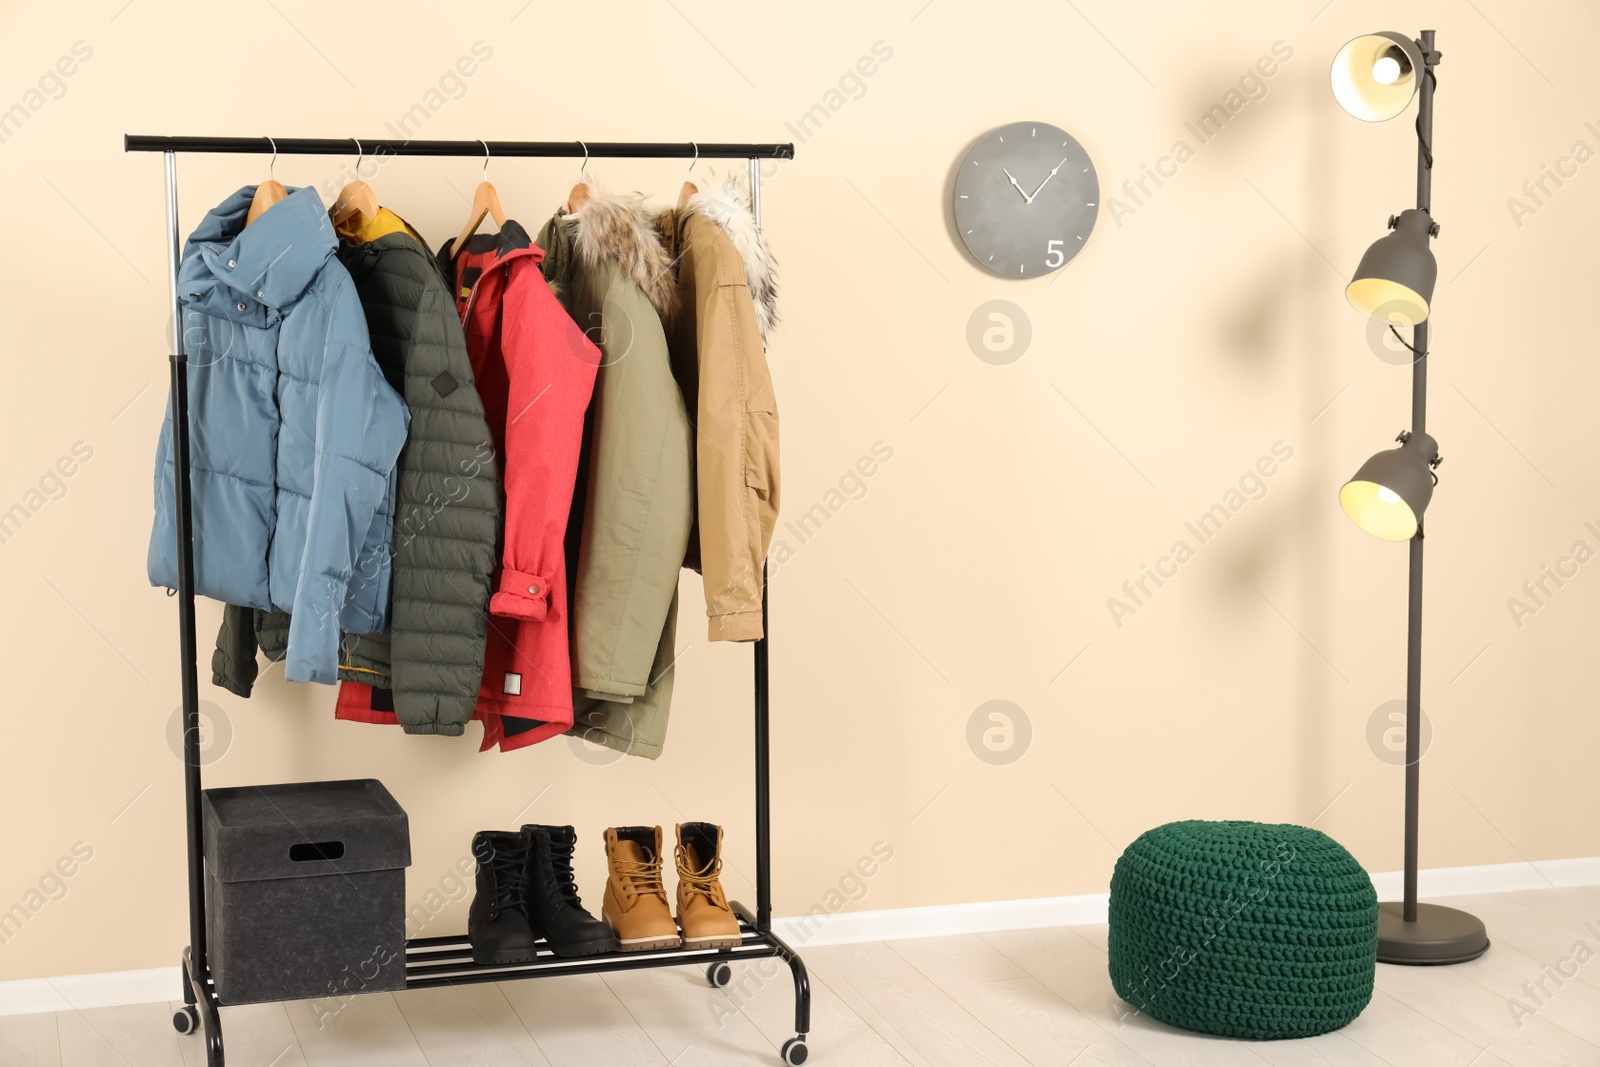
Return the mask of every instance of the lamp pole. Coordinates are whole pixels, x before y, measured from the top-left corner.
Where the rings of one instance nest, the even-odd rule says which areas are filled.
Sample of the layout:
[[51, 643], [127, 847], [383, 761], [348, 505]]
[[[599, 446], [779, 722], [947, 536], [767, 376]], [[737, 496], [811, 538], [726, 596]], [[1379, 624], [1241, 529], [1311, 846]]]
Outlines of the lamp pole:
[[[1416, 922], [1418, 889], [1421, 732], [1421, 640], [1423, 584], [1423, 526], [1419, 516], [1418, 529], [1409, 544], [1409, 565], [1404, 875], [1403, 912], [1405, 922]], [[1434, 88], [1433, 65], [1434, 30], [1424, 30], [1419, 41], [1425, 64], [1419, 87], [1417, 186], [1417, 208], [1431, 216], [1431, 150]], [[1414, 350], [1411, 429], [1414, 434], [1425, 434], [1429, 319], [1424, 319], [1412, 328]]]
[[[1421, 905], [1418, 901], [1420, 778], [1422, 721], [1421, 676], [1424, 531], [1420, 514], [1415, 535], [1409, 541], [1409, 561], [1403, 900], [1398, 907], [1391, 902], [1380, 905], [1378, 960], [1402, 964], [1443, 964], [1469, 961], [1481, 955], [1490, 946], [1484, 924], [1469, 913], [1437, 905]], [[1417, 170], [1417, 208], [1431, 217], [1431, 175], [1435, 78], [1433, 69], [1439, 60], [1433, 30], [1423, 30], [1418, 41], [1423, 60], [1419, 91]], [[1413, 362], [1411, 435], [1425, 436], [1429, 321], [1426, 317], [1412, 327]], [[1437, 235], [1437, 223], [1430, 223], [1429, 237]]]

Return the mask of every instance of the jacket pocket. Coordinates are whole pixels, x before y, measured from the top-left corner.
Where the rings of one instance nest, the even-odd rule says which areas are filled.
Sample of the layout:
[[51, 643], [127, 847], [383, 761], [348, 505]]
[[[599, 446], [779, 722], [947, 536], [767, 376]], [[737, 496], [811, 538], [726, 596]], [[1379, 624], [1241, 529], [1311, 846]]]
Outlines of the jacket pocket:
[[744, 475], [745, 485], [752, 490], [775, 511], [777, 506], [779, 467], [779, 446], [778, 417], [775, 412], [750, 411], [745, 413], [745, 448]]

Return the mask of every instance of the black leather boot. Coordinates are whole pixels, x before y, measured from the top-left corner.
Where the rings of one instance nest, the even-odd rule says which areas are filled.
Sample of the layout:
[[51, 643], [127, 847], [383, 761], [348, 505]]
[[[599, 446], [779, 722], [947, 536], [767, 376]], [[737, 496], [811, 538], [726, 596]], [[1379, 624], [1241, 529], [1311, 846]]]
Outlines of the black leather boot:
[[522, 830], [530, 839], [526, 880], [527, 911], [534, 934], [542, 936], [552, 954], [563, 957], [586, 956], [617, 950], [618, 945], [609, 924], [593, 916], [583, 907], [576, 888], [572, 862], [577, 833], [572, 826], [525, 825]]
[[527, 906], [526, 879], [531, 841], [526, 831], [480, 831], [473, 837], [472, 852], [477, 860], [476, 893], [469, 909], [468, 933], [474, 964], [500, 964], [529, 962], [535, 958], [537, 937], [530, 925]]

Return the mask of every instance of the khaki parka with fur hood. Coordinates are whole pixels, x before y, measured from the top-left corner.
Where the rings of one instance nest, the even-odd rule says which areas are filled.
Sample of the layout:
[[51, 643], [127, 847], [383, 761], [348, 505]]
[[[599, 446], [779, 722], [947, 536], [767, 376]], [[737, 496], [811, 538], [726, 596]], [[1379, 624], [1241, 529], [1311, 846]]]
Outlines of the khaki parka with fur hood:
[[779, 509], [779, 448], [778, 411], [764, 346], [776, 319], [775, 270], [768, 249], [732, 178], [691, 196], [685, 207], [664, 212], [658, 222], [676, 281], [675, 309], [666, 331], [673, 369], [695, 427], [696, 519], [685, 564], [702, 573], [711, 641], [753, 641], [763, 637], [761, 608], [764, 564]]
[[[575, 213], [557, 213], [535, 238], [547, 254], [542, 267], [553, 293], [601, 352], [567, 535], [572, 632], [571, 659], [575, 719], [572, 732], [614, 750], [651, 759], [661, 754], [673, 682], [678, 580], [687, 552], [693, 515], [693, 428], [671, 368], [663, 321], [671, 321], [676, 293], [670, 259], [663, 246], [655, 217], [638, 194], [613, 195], [598, 189]], [[520, 725], [504, 718], [508, 744]]]

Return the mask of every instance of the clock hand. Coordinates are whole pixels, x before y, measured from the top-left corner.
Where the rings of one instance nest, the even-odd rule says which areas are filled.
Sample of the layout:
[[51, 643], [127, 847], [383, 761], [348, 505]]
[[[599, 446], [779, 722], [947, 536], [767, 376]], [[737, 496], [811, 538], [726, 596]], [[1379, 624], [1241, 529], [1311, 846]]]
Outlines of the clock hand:
[[1003, 172], [1024, 199], [1025, 203], [1031, 203], [1032, 198], [1024, 191], [1013, 176], [1005, 168], [1001, 168]]
[[1062, 161], [1053, 168], [1032, 195], [1027, 197], [1030, 203], [1035, 198], [1048, 182], [1059, 170], [1062, 165], [1068, 160], [1065, 156]]

